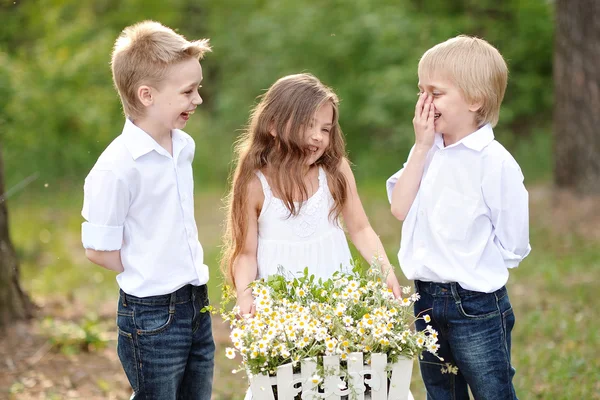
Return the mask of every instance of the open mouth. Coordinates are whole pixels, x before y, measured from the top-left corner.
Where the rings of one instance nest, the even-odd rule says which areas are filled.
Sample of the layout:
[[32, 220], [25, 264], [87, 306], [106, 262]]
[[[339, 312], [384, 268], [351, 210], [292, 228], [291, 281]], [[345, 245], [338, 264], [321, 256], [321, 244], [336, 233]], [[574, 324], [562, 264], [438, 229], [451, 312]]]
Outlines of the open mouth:
[[181, 113], [181, 117], [185, 120], [187, 121], [190, 117], [193, 113], [194, 115], [195, 110], [192, 110], [188, 111]]
[[314, 146], [308, 146], [308, 150], [312, 153], [314, 154], [318, 151], [318, 147]]
[[441, 115], [441, 113], [435, 113], [434, 116], [434, 120], [437, 120]]

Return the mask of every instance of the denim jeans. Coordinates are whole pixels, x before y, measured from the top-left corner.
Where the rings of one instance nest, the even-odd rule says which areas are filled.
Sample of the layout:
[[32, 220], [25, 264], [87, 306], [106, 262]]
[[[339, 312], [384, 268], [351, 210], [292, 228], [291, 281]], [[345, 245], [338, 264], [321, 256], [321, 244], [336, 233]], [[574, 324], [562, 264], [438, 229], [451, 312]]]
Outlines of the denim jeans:
[[131, 399], [146, 400], [211, 400], [215, 347], [212, 334], [210, 312], [200, 313], [201, 309], [208, 305], [208, 295], [206, 285], [200, 286], [187, 285], [171, 294], [141, 298], [125, 294], [121, 289], [117, 315], [118, 337], [117, 352], [134, 393]]
[[[426, 325], [430, 325], [438, 331], [439, 345], [438, 355], [444, 358], [443, 362], [427, 352], [423, 353], [423, 358], [420, 362], [421, 373], [426, 387], [428, 400], [469, 400], [468, 387], [476, 400], [512, 400], [517, 399], [512, 382], [515, 371], [511, 364], [511, 332], [515, 323], [515, 318], [505, 286], [490, 294], [466, 290], [456, 283], [438, 283], [415, 281], [416, 289], [422, 297], [415, 304], [415, 315], [429, 314], [431, 321], [427, 323], [421, 319], [415, 324], [418, 330], [425, 329]], [[442, 374], [440, 363], [450, 363], [458, 367], [458, 375]]]

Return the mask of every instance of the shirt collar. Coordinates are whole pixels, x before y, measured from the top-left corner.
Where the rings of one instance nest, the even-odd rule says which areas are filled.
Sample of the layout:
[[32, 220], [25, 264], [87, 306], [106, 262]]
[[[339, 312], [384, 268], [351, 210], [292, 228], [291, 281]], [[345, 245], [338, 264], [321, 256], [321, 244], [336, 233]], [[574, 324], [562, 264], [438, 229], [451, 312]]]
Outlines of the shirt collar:
[[[459, 141], [447, 147], [452, 147], [457, 146], [460, 144], [464, 145], [464, 146], [476, 151], [481, 151], [494, 140], [494, 135], [493, 130], [490, 124], [486, 124], [480, 128], [476, 131], [468, 135]], [[443, 137], [441, 133], [436, 133], [434, 141], [435, 145], [442, 150], [444, 147]]]
[[[162, 147], [147, 133], [136, 125], [127, 117], [122, 134], [125, 140], [125, 145], [135, 161], [142, 156], [149, 153], [153, 150], [162, 155], [171, 157], [166, 150]], [[177, 154], [187, 143], [187, 135], [178, 129], [173, 129], [172, 134], [174, 155], [177, 147]]]

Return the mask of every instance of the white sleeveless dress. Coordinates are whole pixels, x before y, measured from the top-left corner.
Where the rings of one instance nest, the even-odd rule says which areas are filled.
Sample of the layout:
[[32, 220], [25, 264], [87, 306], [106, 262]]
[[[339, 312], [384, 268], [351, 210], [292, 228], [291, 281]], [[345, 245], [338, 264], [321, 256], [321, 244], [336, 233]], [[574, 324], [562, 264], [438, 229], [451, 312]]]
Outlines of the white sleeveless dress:
[[281, 268], [287, 276], [292, 277], [303, 272], [304, 268], [308, 267], [309, 273], [321, 278], [328, 279], [336, 270], [351, 271], [351, 255], [345, 233], [338, 221], [332, 219], [328, 216], [334, 203], [327, 181], [327, 176], [324, 170], [319, 166], [318, 180], [319, 184], [317, 191], [308, 200], [304, 202], [297, 216], [290, 216], [290, 212], [285, 206], [282, 200], [274, 196], [268, 183], [261, 171], [255, 171], [262, 185], [265, 199], [258, 220], [258, 247], [257, 252], [258, 278], [264, 278], [277, 273]]
[[[351, 271], [351, 255], [345, 233], [338, 221], [329, 219], [329, 213], [334, 203], [328, 184], [325, 171], [319, 166], [319, 188], [302, 206], [298, 215], [293, 218], [281, 199], [275, 197], [262, 171], [255, 171], [262, 185], [265, 199], [258, 220], [258, 247], [257, 252], [258, 278], [264, 278], [277, 273], [282, 269], [288, 275], [302, 274], [304, 268], [308, 267], [309, 273], [325, 279], [330, 278], [336, 270]], [[253, 400], [252, 391], [248, 387], [244, 400]], [[414, 400], [410, 391], [407, 399]]]

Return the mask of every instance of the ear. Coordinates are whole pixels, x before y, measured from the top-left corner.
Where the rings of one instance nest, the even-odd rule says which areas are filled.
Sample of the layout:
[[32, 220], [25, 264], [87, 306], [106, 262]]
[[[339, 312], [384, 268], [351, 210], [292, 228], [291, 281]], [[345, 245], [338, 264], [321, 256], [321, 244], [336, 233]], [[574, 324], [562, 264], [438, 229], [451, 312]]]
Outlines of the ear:
[[480, 110], [483, 106], [483, 101], [479, 100], [470, 102], [469, 109], [471, 112], [476, 112]]
[[278, 137], [277, 136], [274, 124], [274, 121], [271, 121], [269, 124], [268, 131], [270, 135], [274, 138]]
[[153, 91], [151, 87], [146, 85], [143, 85], [139, 87], [138, 86], [137, 93], [138, 98], [142, 104], [146, 107], [150, 106], [152, 105], [154, 100], [153, 97]]

